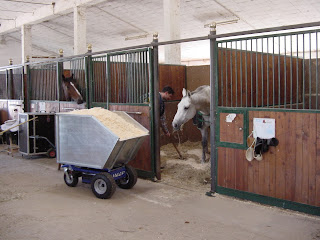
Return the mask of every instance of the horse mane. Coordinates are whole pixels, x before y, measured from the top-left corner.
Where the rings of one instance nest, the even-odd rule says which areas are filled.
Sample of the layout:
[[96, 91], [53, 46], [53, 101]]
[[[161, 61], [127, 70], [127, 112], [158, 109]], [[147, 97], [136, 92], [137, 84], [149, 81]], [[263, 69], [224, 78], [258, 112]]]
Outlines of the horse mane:
[[[204, 86], [199, 86], [198, 88], [191, 92], [191, 96], [193, 100], [194, 100], [199, 104], [210, 104], [210, 86], [206, 85], [202, 85]], [[209, 96], [208, 94], [209, 92]]]

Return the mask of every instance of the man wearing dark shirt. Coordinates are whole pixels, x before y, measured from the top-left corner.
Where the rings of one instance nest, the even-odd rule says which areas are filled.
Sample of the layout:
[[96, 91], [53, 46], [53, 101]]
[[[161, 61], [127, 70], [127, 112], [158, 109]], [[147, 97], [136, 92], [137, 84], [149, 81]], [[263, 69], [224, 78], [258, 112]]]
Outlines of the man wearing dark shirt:
[[164, 101], [170, 100], [172, 97], [174, 93], [173, 89], [169, 86], [165, 86], [161, 92], [159, 92], [159, 96], [160, 114], [160, 121], [161, 127], [164, 133], [169, 137], [170, 137], [170, 133], [167, 126], [165, 112], [165, 105]]

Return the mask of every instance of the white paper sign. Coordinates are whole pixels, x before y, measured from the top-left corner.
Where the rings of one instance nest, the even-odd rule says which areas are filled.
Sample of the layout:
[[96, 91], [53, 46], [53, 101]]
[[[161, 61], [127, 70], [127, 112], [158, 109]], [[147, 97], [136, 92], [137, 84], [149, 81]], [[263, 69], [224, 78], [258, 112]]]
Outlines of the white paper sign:
[[226, 122], [233, 122], [234, 118], [235, 120], [236, 114], [232, 113], [230, 115], [229, 113], [226, 117]]
[[46, 106], [45, 102], [39, 102], [39, 112], [46, 112]]
[[258, 137], [262, 139], [270, 139], [275, 137], [275, 119], [267, 118], [254, 118], [253, 121], [253, 134], [254, 138], [256, 138]]

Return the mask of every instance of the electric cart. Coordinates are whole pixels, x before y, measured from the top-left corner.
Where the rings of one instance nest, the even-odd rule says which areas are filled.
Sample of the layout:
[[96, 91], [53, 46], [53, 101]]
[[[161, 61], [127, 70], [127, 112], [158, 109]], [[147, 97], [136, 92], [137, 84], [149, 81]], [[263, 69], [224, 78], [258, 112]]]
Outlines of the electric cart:
[[70, 187], [75, 187], [78, 183], [80, 176], [83, 183], [91, 184], [91, 188], [96, 197], [104, 199], [110, 198], [114, 193], [117, 186], [124, 189], [130, 189], [137, 183], [137, 173], [135, 169], [128, 164], [136, 155], [144, 140], [149, 134], [148, 130], [124, 112], [118, 111], [114, 112], [145, 133], [140, 136], [122, 140], [92, 115], [85, 115], [58, 113], [56, 115], [56, 141], [57, 161], [64, 169], [64, 182]]

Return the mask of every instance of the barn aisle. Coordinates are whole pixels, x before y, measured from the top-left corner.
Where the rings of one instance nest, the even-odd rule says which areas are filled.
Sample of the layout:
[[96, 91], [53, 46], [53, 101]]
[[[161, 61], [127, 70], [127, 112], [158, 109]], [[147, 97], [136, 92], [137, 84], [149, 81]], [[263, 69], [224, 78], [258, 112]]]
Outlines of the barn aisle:
[[[237, 200], [219, 195], [212, 197], [206, 196], [202, 188], [181, 188], [170, 185], [163, 181], [156, 182], [140, 179], [133, 189], [129, 190], [118, 189], [110, 200], [103, 200], [96, 198], [88, 185], [80, 183], [74, 188], [67, 187], [63, 180], [63, 171], [57, 171], [57, 164], [54, 159], [36, 157], [36, 158], [23, 158], [17, 153], [12, 157], [4, 152], [0, 152], [0, 239], [10, 240], [29, 239], [39, 239], [43, 240], [72, 238], [73, 239], [170, 239], [301, 239], [320, 239], [320, 218], [290, 211]], [[6, 146], [0, 145], [1, 150]]]

